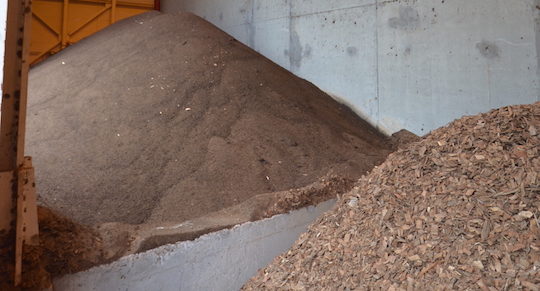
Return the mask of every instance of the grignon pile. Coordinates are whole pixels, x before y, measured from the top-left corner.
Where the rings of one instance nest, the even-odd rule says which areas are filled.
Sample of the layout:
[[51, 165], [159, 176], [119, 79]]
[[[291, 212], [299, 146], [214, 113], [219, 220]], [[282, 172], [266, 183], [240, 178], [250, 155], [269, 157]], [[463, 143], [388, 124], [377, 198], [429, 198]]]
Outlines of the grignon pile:
[[70, 47], [34, 68], [30, 73], [28, 136], [28, 154], [34, 157], [40, 203], [80, 223], [94, 225], [109, 222], [136, 224], [187, 220], [237, 204], [257, 194], [279, 191], [306, 186], [327, 174], [356, 179], [384, 160], [391, 148], [387, 140], [365, 122], [310, 83], [291, 74], [200, 18], [187, 13], [167, 14], [152, 12], [120, 22]]
[[505, 107], [484, 114], [460, 119], [443, 128], [436, 130], [424, 139], [394, 153], [385, 162], [359, 181], [355, 188], [341, 199], [335, 209], [318, 220], [296, 243], [291, 250], [279, 257], [246, 285], [245, 290], [273, 289], [278, 290], [380, 290], [540, 290], [540, 102], [532, 105]]

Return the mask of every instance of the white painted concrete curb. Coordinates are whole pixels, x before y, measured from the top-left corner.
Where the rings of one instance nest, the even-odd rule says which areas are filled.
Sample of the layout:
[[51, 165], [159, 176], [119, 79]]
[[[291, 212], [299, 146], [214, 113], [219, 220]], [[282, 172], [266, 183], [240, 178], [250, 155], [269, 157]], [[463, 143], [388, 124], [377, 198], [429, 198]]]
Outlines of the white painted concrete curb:
[[302, 232], [318, 217], [333, 206], [336, 201], [327, 201], [315, 207], [309, 207], [260, 221], [246, 223], [233, 228], [205, 235], [195, 240], [168, 245], [143, 253], [127, 256], [111, 264], [96, 267], [84, 272], [65, 276], [54, 281], [54, 290], [59, 291], [92, 290], [153, 290], [237, 290], [261, 268], [270, 263], [275, 257], [289, 249]]

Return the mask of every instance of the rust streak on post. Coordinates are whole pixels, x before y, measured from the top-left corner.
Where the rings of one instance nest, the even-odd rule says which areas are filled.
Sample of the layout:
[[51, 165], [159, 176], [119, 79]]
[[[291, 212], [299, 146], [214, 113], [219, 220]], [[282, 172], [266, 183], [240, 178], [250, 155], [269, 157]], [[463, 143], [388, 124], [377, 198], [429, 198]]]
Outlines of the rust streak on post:
[[62, 14], [63, 12], [62, 19], [62, 34], [61, 36], [62, 48], [64, 48], [67, 46], [69, 39], [69, 35], [67, 26], [69, 14], [68, 9], [69, 11], [69, 0], [63, 0], [63, 7]]
[[111, 16], [110, 23], [113, 24], [116, 22], [116, 12], [117, 4], [117, 0], [112, 0], [111, 7]]
[[18, 188], [17, 211], [16, 236], [15, 270], [15, 277], [14, 281], [16, 286], [20, 285], [22, 281], [22, 261], [24, 254], [24, 246], [39, 246], [39, 233], [37, 211], [37, 199], [35, 189], [34, 170], [32, 164], [31, 158], [27, 157], [26, 156], [24, 164], [19, 170], [18, 175]]

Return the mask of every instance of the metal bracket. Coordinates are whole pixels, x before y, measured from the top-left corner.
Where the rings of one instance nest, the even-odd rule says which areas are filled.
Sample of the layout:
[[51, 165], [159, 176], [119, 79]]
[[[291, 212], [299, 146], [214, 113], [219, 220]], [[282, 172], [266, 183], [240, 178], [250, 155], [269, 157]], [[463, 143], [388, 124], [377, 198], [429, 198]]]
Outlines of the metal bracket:
[[16, 231], [15, 268], [15, 286], [20, 285], [22, 278], [22, 263], [23, 251], [25, 246], [39, 246], [39, 234], [37, 208], [37, 199], [35, 187], [35, 181], [34, 170], [31, 157], [25, 157], [23, 165], [18, 171], [17, 215]]

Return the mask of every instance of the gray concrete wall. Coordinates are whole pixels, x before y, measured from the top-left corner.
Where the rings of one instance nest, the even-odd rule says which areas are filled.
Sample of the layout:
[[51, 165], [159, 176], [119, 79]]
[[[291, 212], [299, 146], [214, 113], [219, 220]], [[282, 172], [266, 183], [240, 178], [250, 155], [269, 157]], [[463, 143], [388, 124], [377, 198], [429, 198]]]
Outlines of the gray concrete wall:
[[336, 201], [328, 201], [317, 206], [294, 211], [289, 214], [275, 216], [265, 220], [241, 225], [229, 230], [225, 230], [205, 235], [194, 241], [183, 242], [165, 246], [142, 253], [125, 257], [111, 264], [97, 267], [87, 271], [67, 276], [54, 280], [54, 291], [102, 290], [113, 291], [127, 290], [134, 291], [159, 290], [164, 291], [175, 290], [190, 291], [237, 290], [250, 278], [256, 274], [257, 270], [269, 264], [275, 257], [289, 249], [294, 242], [310, 223], [334, 205]]
[[192, 12], [205, 18], [233, 36], [297, 75], [310, 81], [350, 106], [358, 113], [388, 134], [405, 127], [418, 134], [424, 134], [457, 118], [510, 104], [530, 103], [540, 100], [539, 69], [540, 32], [538, 0], [297, 0], [162, 0], [162, 11], [169, 12], [183, 10]]

